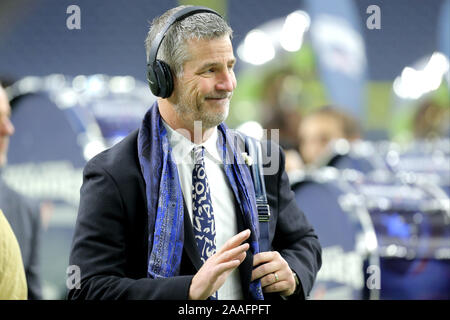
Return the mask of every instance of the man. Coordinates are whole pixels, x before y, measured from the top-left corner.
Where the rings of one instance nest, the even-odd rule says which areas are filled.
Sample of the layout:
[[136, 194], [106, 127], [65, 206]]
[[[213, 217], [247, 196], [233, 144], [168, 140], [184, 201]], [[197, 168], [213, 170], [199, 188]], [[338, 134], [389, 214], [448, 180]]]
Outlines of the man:
[[[69, 291], [69, 299], [224, 299], [303, 298], [308, 295], [320, 265], [320, 246], [312, 228], [296, 205], [282, 164], [278, 173], [264, 176], [271, 213], [269, 229], [269, 238], [273, 251], [259, 252], [255, 197], [248, 167], [242, 164], [242, 152], [230, 145], [232, 132], [222, 123], [227, 117], [231, 97], [236, 84], [233, 68], [235, 60], [231, 43], [231, 29], [219, 15], [209, 12], [186, 13], [192, 8], [182, 6], [170, 10], [153, 21], [146, 42], [150, 69], [149, 81], [153, 92], [163, 97], [148, 110], [141, 127], [115, 146], [92, 159], [85, 167], [79, 210], [69, 264], [80, 267], [81, 279], [80, 286]], [[160, 78], [162, 70], [154, 71], [163, 60], [166, 71], [170, 68], [173, 79], [173, 91], [167, 89]], [[175, 14], [180, 19], [170, 24]], [[277, 161], [284, 162], [282, 153]]]
[[[41, 225], [39, 208], [37, 204], [26, 198], [8, 187], [0, 177], [0, 207], [14, 232], [20, 247], [28, 288], [28, 299], [42, 299], [40, 275], [40, 258], [39, 256]], [[4, 89], [0, 85], [0, 174], [2, 169], [6, 164], [9, 141], [9, 137], [14, 133], [14, 127], [10, 120], [11, 110], [8, 98]]]

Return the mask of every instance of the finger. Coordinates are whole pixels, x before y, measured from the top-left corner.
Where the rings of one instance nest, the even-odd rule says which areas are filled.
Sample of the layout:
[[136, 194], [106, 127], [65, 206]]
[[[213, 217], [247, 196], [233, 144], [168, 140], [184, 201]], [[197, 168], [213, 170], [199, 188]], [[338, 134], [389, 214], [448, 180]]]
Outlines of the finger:
[[[277, 280], [275, 276], [275, 273], [271, 273], [265, 276], [260, 279], [261, 283], [261, 285], [263, 288], [270, 285], [274, 284]], [[278, 282], [281, 281], [280, 278], [278, 278]], [[279, 276], [278, 273], [276, 274]]]
[[249, 229], [247, 229], [230, 238], [222, 247], [218, 252], [219, 253], [221, 253], [225, 251], [233, 248], [239, 245], [244, 241], [249, 238], [249, 237], [251, 233]]
[[232, 260], [239, 260], [240, 262], [241, 263], [242, 263], [246, 256], [246, 252], [244, 252], [240, 253], [235, 259]]
[[260, 278], [261, 283], [262, 287], [270, 285], [276, 282], [286, 281], [290, 282], [290, 278], [294, 279], [290, 270], [283, 269], [279, 269], [276, 271], [274, 271]]
[[248, 243], [244, 243], [238, 247], [231, 249], [220, 254], [218, 261], [219, 263], [225, 261], [236, 259], [236, 256], [241, 254], [249, 249], [249, 245]]
[[[234, 269], [238, 267], [245, 258], [246, 253], [242, 252], [235, 260], [227, 261], [222, 263], [218, 263], [209, 259], [208, 260], [193, 277], [189, 291], [189, 295], [190, 299], [205, 299], [220, 288], [228, 276], [226, 272], [230, 273]], [[212, 262], [208, 264], [208, 261]]]
[[[218, 277], [222, 274], [232, 269], [236, 268], [240, 265], [243, 260], [239, 259], [235, 259], [235, 260], [228, 261], [217, 265], [215, 269], [215, 274], [216, 278]], [[244, 259], [245, 257], [245, 251], [244, 254]]]
[[254, 254], [253, 261], [253, 266], [257, 266], [263, 263], [265, 263], [273, 260], [276, 259], [279, 254], [277, 251], [268, 251], [266, 252], [262, 252], [255, 255]]
[[277, 261], [273, 261], [268, 263], [263, 264], [256, 268], [252, 271], [252, 276], [251, 281], [261, 278], [267, 275], [275, 272], [279, 270], [280, 269], [280, 265]]
[[276, 282], [263, 288], [263, 292], [269, 293], [278, 292], [282, 292], [288, 290], [290, 285], [288, 281], [280, 281]]
[[245, 258], [246, 253], [244, 252], [236, 259], [219, 264], [215, 266], [212, 273], [206, 280], [207, 282], [206, 287], [209, 287], [209, 291], [207, 296], [209, 296], [219, 289], [222, 286], [229, 274], [239, 266]]

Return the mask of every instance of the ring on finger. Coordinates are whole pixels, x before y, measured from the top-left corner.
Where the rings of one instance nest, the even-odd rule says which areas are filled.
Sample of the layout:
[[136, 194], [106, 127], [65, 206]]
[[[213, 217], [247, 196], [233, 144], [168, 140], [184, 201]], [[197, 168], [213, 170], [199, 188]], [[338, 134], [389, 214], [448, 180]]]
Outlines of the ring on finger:
[[279, 280], [279, 278], [276, 272], [274, 272], [275, 282], [278, 282]]

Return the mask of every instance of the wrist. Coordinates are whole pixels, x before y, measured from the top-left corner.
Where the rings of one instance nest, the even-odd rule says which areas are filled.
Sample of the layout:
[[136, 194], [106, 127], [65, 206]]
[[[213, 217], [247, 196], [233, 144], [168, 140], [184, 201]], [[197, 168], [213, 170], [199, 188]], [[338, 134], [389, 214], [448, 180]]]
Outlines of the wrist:
[[292, 274], [294, 278], [295, 282], [295, 286], [293, 294], [297, 294], [299, 292], [300, 288], [300, 282], [298, 277], [295, 271], [292, 271]]
[[199, 293], [198, 295], [198, 290], [196, 289], [195, 282], [195, 275], [194, 278], [193, 277], [189, 287], [188, 296], [188, 300], [200, 300]]

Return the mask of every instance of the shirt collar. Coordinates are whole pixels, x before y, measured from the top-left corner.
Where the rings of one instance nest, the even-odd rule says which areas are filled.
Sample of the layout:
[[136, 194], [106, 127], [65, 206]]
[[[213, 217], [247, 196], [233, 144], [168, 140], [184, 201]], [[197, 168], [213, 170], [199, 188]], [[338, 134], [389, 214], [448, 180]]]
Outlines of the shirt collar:
[[[175, 158], [179, 160], [184, 161], [187, 159], [191, 159], [190, 155], [193, 149], [196, 145], [180, 133], [173, 129], [162, 119], [163, 124], [167, 131], [167, 135]], [[217, 127], [215, 127], [210, 137], [205, 141], [199, 145], [205, 147], [205, 156], [211, 159], [222, 163], [222, 159], [220, 155], [217, 147], [218, 133]]]

